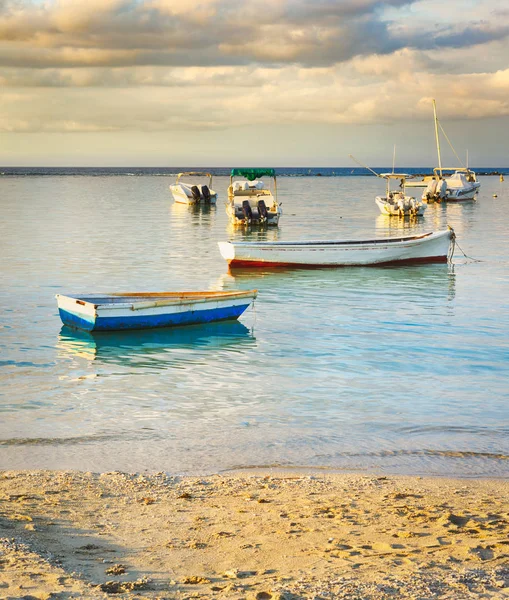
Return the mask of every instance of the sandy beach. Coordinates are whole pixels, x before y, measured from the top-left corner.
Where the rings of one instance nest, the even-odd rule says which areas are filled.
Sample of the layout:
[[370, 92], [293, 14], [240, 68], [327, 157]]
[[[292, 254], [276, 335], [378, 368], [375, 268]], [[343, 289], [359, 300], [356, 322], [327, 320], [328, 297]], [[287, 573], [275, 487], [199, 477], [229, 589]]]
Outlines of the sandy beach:
[[239, 473], [201, 477], [170, 477], [165, 474], [142, 475], [113, 472], [104, 474], [42, 471], [3, 472], [0, 476], [0, 599], [103, 598], [121, 594], [138, 598], [234, 598], [238, 599], [363, 598], [509, 598], [509, 482], [502, 480], [453, 480], [365, 475], [282, 473]]

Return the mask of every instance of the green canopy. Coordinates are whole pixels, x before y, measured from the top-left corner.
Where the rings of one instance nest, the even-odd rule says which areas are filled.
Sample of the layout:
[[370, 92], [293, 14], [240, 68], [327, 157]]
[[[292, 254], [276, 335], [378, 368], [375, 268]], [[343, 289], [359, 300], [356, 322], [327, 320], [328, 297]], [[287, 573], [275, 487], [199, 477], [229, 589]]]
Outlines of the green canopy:
[[271, 168], [234, 168], [231, 172], [231, 177], [239, 176], [245, 178], [250, 181], [253, 181], [261, 177], [265, 176], [276, 177], [275, 170]]

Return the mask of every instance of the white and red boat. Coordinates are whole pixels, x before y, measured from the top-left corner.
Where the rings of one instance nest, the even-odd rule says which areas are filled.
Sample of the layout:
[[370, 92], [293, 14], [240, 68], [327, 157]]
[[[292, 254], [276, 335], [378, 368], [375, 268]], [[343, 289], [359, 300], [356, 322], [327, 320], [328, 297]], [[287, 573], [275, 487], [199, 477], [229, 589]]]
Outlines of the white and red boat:
[[231, 267], [329, 267], [443, 262], [447, 262], [453, 251], [454, 231], [449, 228], [442, 231], [430, 232], [412, 236], [355, 240], [255, 242], [218, 242], [220, 251]]

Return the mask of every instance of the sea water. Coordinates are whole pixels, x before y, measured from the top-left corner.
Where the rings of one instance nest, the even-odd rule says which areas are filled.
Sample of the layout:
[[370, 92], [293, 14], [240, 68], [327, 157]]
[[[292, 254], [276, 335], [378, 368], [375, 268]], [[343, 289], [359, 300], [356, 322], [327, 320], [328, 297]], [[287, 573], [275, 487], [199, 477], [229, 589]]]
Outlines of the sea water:
[[[277, 189], [284, 213], [279, 228], [248, 231], [229, 227], [224, 207], [228, 177], [216, 177], [213, 185], [219, 196], [217, 207], [196, 208], [175, 204], [167, 186], [173, 181], [167, 176], [109, 176], [101, 172], [90, 175], [3, 176], [0, 180], [0, 312], [0, 468], [160, 471], [197, 474], [252, 467], [316, 468], [372, 472], [505, 477], [509, 474], [509, 247], [507, 229], [509, 182], [501, 183], [498, 177], [481, 177], [481, 191], [475, 202], [429, 205], [423, 219], [403, 220], [381, 216], [373, 198], [384, 190], [384, 182], [373, 177], [280, 177]], [[255, 289], [259, 291], [257, 302], [237, 322], [155, 331], [93, 335], [62, 328], [54, 297], [55, 293]], [[216, 241], [366, 238], [411, 234], [442, 229], [449, 225], [456, 230], [458, 244], [452, 264], [335, 269], [229, 272]]]

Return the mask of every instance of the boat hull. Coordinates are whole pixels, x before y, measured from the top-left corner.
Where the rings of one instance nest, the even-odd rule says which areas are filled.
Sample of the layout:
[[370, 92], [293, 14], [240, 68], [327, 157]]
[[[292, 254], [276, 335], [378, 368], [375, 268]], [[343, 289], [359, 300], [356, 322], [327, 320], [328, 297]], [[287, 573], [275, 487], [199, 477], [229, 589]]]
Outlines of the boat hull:
[[220, 251], [231, 267], [252, 267], [256, 268], [277, 267], [299, 267], [304, 268], [378, 265], [447, 262], [453, 233], [451, 229], [412, 237], [370, 240], [348, 241], [271, 242], [219, 242]]
[[237, 319], [249, 306], [256, 296], [256, 291], [225, 294], [225, 298], [217, 295], [210, 298], [188, 298], [181, 301], [155, 300], [151, 298], [139, 300], [141, 296], [137, 296], [136, 302], [127, 303], [103, 302], [104, 298], [95, 300], [91, 294], [84, 300], [69, 296], [57, 295], [58, 308], [61, 320], [66, 326], [86, 331], [111, 331], [145, 329], [190, 325]]
[[380, 210], [381, 214], [388, 216], [406, 217], [407, 216], [423, 216], [426, 207], [422, 202], [416, 203], [415, 208], [401, 209], [397, 204], [391, 204], [386, 200], [382, 197], [375, 197], [375, 201]]
[[202, 197], [199, 201], [195, 200], [192, 196], [190, 197], [187, 195], [180, 185], [170, 185], [169, 187], [175, 201], [175, 202], [183, 204], [191, 205], [204, 204], [216, 204], [217, 200], [217, 193], [212, 191], [211, 190], [210, 201], [206, 200]]
[[[279, 220], [282, 215], [282, 210], [280, 206], [274, 203], [272, 196], [271, 195], [267, 209], [267, 219], [259, 218], [257, 210], [255, 207], [257, 201], [256, 196], [254, 201], [250, 198], [244, 198], [251, 200], [253, 212], [253, 216], [250, 220], [243, 215], [239, 216], [241, 213], [240, 207], [236, 206], [234, 201], [231, 197], [228, 203], [226, 203], [226, 212], [231, 224], [237, 226], [278, 226]], [[261, 197], [265, 201], [267, 197]]]
[[477, 194], [480, 187], [480, 183], [475, 183], [471, 188], [465, 189], [447, 189], [446, 196], [447, 201], [454, 201], [458, 202], [471, 200], [475, 199], [475, 195]]

